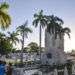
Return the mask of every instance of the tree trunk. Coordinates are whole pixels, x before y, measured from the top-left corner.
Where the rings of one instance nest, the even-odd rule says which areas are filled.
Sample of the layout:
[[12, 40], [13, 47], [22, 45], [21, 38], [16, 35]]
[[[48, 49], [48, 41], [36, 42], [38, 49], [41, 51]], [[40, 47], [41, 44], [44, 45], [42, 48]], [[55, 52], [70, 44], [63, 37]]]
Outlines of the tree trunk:
[[39, 36], [39, 44], [40, 56], [40, 61], [41, 59], [41, 26], [40, 24]]
[[23, 65], [23, 55], [24, 43], [24, 33], [23, 31], [22, 40], [22, 44], [21, 55], [21, 62]]

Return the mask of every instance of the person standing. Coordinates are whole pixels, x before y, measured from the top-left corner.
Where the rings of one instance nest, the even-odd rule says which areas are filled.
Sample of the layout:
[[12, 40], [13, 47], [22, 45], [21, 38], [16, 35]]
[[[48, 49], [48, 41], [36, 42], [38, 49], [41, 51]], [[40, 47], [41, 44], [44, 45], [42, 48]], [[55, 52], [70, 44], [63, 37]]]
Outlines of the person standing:
[[0, 60], [0, 75], [5, 75], [6, 71], [5, 70], [5, 63], [4, 62]]
[[6, 75], [12, 75], [12, 64], [10, 62], [7, 67], [7, 70]]

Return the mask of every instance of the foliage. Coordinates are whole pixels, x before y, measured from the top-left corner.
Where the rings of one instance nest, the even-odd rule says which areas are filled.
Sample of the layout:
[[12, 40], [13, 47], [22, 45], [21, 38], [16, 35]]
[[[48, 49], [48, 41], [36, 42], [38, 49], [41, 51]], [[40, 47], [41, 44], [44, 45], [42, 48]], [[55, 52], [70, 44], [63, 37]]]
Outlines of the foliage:
[[30, 52], [37, 52], [38, 54], [39, 50], [39, 47], [37, 43], [33, 42], [29, 43], [28, 45]]
[[29, 52], [29, 48], [28, 47], [24, 47], [23, 52], [25, 53]]
[[9, 36], [7, 38], [10, 42], [11, 43], [16, 45], [17, 41], [19, 44], [19, 40], [17, 36], [18, 36], [18, 33], [13, 31], [12, 33], [8, 32]]
[[56, 16], [52, 15], [48, 16], [45, 16], [47, 21], [47, 30], [50, 34], [54, 34], [56, 39], [58, 35], [60, 38], [61, 39], [65, 34], [66, 33], [69, 37], [70, 39], [70, 34], [71, 30], [67, 27], [63, 28], [62, 24], [63, 25], [64, 24], [63, 20]]
[[2, 39], [0, 42], [0, 52], [3, 56], [3, 54], [7, 54], [7, 53], [11, 52], [12, 48], [12, 44], [10, 44], [10, 42], [5, 39]]
[[29, 37], [28, 36], [28, 33], [32, 33], [32, 31], [28, 26], [27, 28], [28, 22], [27, 20], [25, 23], [26, 24], [20, 25], [22, 26], [17, 27], [17, 32], [21, 34], [20, 35], [22, 36], [21, 42], [22, 44], [21, 57], [21, 63], [23, 63], [23, 52], [24, 48], [25, 38]]
[[40, 61], [41, 59], [41, 38], [42, 40], [41, 36], [42, 32], [42, 28], [44, 28], [47, 24], [47, 22], [44, 15], [43, 14], [43, 10], [42, 10], [39, 12], [34, 14], [33, 26], [37, 27], [38, 25], [39, 27], [39, 44], [40, 56]]
[[17, 33], [18, 31], [21, 35], [22, 37], [24, 34], [26, 38], [28, 33], [32, 33], [32, 31], [28, 26], [27, 28], [28, 22], [27, 20], [25, 23], [26, 24], [20, 25], [22, 26], [17, 27]]
[[[2, 54], [6, 54], [12, 51], [17, 50], [13, 48], [13, 42], [12, 44], [10, 39], [12, 38], [12, 35], [11, 38], [7, 36], [5, 36], [7, 35], [1, 32], [0, 33], [0, 53]], [[13, 38], [13, 40], [12, 43], [14, 40]], [[13, 37], [14, 38], [14, 35]]]
[[9, 7], [9, 5], [5, 2], [1, 4], [0, 5], [0, 26], [3, 30], [4, 29], [8, 28], [11, 23], [11, 18], [9, 14], [8, 15], [7, 11]]
[[58, 17], [53, 15], [48, 15], [50, 16], [46, 16], [47, 22], [47, 31], [51, 34], [55, 34], [55, 32], [57, 32], [63, 23], [63, 20], [59, 18]]
[[64, 36], [66, 33], [69, 37], [70, 39], [70, 34], [71, 30], [67, 27], [63, 28], [62, 26], [58, 31], [57, 35], [58, 34], [61, 40], [62, 36]]
[[17, 52], [16, 51], [16, 48], [13, 47], [11, 51], [13, 53]]
[[33, 24], [36, 28], [38, 25], [39, 24], [42, 28], [46, 26], [47, 22], [44, 15], [43, 14], [43, 10], [42, 10], [39, 12], [34, 14], [34, 19]]

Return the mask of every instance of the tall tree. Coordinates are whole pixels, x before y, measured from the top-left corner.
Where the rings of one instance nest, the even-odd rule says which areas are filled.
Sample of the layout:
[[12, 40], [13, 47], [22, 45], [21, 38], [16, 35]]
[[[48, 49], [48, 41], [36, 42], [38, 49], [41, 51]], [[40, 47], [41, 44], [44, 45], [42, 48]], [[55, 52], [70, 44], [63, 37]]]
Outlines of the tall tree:
[[41, 59], [41, 33], [42, 35], [41, 31], [42, 33], [42, 28], [44, 28], [45, 27], [47, 23], [44, 15], [43, 16], [43, 11], [42, 9], [39, 13], [35, 13], [34, 15], [34, 19], [33, 24], [36, 28], [39, 24], [39, 43], [40, 55], [40, 61]]
[[24, 47], [25, 39], [26, 38], [28, 37], [28, 33], [32, 33], [32, 31], [28, 26], [27, 28], [28, 21], [26, 21], [25, 24], [21, 25], [22, 26], [17, 27], [17, 31], [21, 34], [22, 38], [21, 43], [22, 41], [22, 45], [21, 56], [21, 64], [23, 61], [23, 51]]
[[11, 23], [11, 19], [10, 16], [7, 11], [8, 11], [9, 5], [8, 4], [4, 2], [4, 4], [3, 2], [0, 6], [0, 26], [3, 30], [4, 29], [8, 28]]

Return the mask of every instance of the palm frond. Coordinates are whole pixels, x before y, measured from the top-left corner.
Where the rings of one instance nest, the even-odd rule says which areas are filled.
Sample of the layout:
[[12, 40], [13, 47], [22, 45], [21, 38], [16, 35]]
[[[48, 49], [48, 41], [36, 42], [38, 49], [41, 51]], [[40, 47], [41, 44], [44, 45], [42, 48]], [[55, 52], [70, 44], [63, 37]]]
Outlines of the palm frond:
[[39, 13], [41, 15], [43, 15], [43, 10], [40, 10]]
[[43, 27], [45, 27], [47, 23], [46, 20], [45, 15], [43, 15], [43, 10], [41, 10], [37, 13], [39, 14], [34, 14], [34, 17], [33, 26], [38, 27], [36, 26], [41, 25], [41, 27], [45, 28]]
[[40, 22], [40, 23], [43, 29], [47, 24], [47, 23], [46, 19], [42, 18]]
[[70, 33], [72, 31], [67, 27], [66, 27], [62, 29], [64, 30], [62, 31]]
[[47, 30], [50, 34], [54, 34], [55, 35], [55, 39], [59, 33], [60, 38], [61, 37], [59, 31], [60, 33], [60, 31], [62, 28], [61, 24], [63, 24], [63, 20], [57, 17], [58, 16], [51, 15], [49, 16], [45, 16], [45, 17], [47, 21]]
[[19, 39], [17, 37], [19, 34], [18, 33], [13, 31], [12, 33], [8, 32], [9, 35], [8, 40], [13, 43], [16, 44], [16, 42], [19, 42]]
[[2, 29], [5, 29], [9, 27], [10, 24], [11, 26], [11, 17], [7, 14], [4, 12], [0, 11], [0, 24], [2, 25], [0, 25]]
[[26, 27], [24, 31], [28, 33], [32, 33], [32, 30], [30, 28]]
[[39, 19], [35, 19], [32, 24], [33, 24], [33, 26], [37, 27], [38, 25]]
[[38, 14], [36, 12], [34, 15], [34, 18], [37, 18], [38, 16]]
[[64, 28], [60, 31], [65, 34], [66, 33], [69, 37], [70, 39], [70, 34], [71, 30], [67, 27]]
[[17, 32], [19, 32], [22, 36], [24, 34], [26, 38], [28, 33], [32, 33], [32, 31], [28, 26], [27, 28], [28, 21], [26, 21], [25, 24], [21, 25], [22, 26], [17, 27]]
[[0, 10], [7, 9], [9, 8], [9, 5], [5, 2], [0, 5]]
[[56, 16], [55, 15], [55, 20], [61, 24], [62, 26], [64, 24], [63, 20], [59, 18]]
[[28, 21], [27, 19], [23, 25], [24, 26], [26, 27], [28, 25]]

